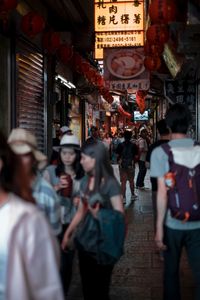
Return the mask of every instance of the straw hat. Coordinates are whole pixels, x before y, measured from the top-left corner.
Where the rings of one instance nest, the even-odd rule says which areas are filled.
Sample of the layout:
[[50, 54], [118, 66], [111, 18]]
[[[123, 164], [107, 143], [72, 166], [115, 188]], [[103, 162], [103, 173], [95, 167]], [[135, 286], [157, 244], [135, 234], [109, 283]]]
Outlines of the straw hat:
[[78, 150], [80, 150], [80, 143], [78, 139], [75, 135], [69, 135], [65, 134], [61, 139], [60, 144], [59, 146], [56, 146], [52, 148], [56, 151], [58, 151], [62, 148], [67, 147], [72, 147]]
[[37, 150], [37, 143], [36, 138], [33, 134], [26, 130], [21, 128], [16, 128], [11, 131], [11, 132], [8, 138], [8, 143], [15, 154], [20, 155], [31, 153], [34, 155], [35, 159], [38, 163], [38, 168], [41, 169], [45, 166], [47, 162], [47, 158], [41, 151]]

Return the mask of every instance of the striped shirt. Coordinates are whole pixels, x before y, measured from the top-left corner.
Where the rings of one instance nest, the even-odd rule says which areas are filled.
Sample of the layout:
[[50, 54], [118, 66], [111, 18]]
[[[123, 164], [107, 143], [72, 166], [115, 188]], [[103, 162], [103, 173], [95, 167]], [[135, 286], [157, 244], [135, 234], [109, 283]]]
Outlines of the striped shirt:
[[37, 176], [34, 182], [32, 187], [33, 191], [33, 197], [35, 198], [37, 205], [41, 211], [45, 214], [52, 228], [55, 235], [58, 235], [61, 231], [61, 221], [60, 214], [61, 216], [60, 208], [61, 210], [60, 201], [57, 195], [57, 194], [51, 185], [39, 174], [37, 174]]

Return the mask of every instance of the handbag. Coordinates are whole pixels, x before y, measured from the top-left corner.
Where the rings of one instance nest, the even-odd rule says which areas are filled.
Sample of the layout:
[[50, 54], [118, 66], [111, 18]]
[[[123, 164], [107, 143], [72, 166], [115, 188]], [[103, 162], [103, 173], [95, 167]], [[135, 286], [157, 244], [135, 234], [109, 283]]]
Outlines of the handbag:
[[112, 209], [104, 208], [100, 208], [97, 214], [96, 218], [88, 211], [84, 220], [76, 234], [75, 241], [78, 250], [85, 252], [96, 260], [98, 264], [105, 265], [112, 265], [116, 263], [120, 258], [124, 252], [125, 229], [125, 220], [124, 215], [120, 212]]

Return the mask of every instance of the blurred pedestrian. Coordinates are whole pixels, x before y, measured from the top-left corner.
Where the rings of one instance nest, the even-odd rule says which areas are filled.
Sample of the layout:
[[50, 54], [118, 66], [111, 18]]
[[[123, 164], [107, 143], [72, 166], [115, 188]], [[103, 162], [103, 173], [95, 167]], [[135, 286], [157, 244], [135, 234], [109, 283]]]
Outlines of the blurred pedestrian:
[[180, 264], [183, 248], [185, 248], [190, 266], [191, 266], [196, 288], [194, 300], [200, 299], [200, 220], [199, 197], [200, 193], [199, 184], [200, 152], [200, 146], [195, 144], [193, 140], [187, 136], [187, 132], [192, 120], [191, 113], [186, 105], [180, 103], [176, 103], [169, 108], [166, 114], [166, 123], [170, 130], [171, 137], [170, 141], [154, 149], [151, 156], [150, 166], [151, 176], [158, 178], [157, 205], [157, 216], [155, 240], [156, 245], [159, 250], [164, 252], [164, 279], [163, 300], [181, 300], [180, 281]]
[[118, 135], [119, 134], [115, 133], [113, 139], [112, 138], [111, 149], [111, 158], [112, 164], [117, 164], [117, 155], [116, 151], [118, 146], [120, 142], [119, 137], [118, 139]]
[[[150, 163], [151, 155], [154, 149], [164, 143], [166, 143], [169, 141], [170, 137], [170, 132], [168, 127], [167, 126], [165, 119], [161, 119], [156, 125], [159, 136], [159, 139], [150, 146], [147, 153], [146, 160], [146, 166], [149, 170], [150, 166]], [[154, 218], [154, 231], [156, 231], [156, 221], [157, 215], [156, 206], [157, 188], [157, 178], [151, 176], [150, 179], [151, 183], [152, 195], [152, 203]]]
[[92, 143], [96, 142], [100, 140], [99, 133], [99, 131], [97, 127], [96, 126], [92, 126], [90, 130], [90, 136], [86, 141], [86, 143]]
[[[123, 208], [121, 190], [119, 184], [113, 174], [113, 169], [109, 162], [108, 152], [102, 142], [86, 144], [82, 147], [81, 163], [87, 175], [82, 180], [80, 189], [82, 197], [76, 214], [65, 234], [62, 245], [63, 249], [66, 249], [68, 245], [70, 237], [77, 227], [78, 225], [82, 227], [90, 211], [95, 218], [100, 208], [99, 202], [94, 205], [91, 204], [92, 199], [97, 193], [101, 194], [105, 202], [101, 205], [104, 207], [108, 207], [122, 213], [124, 212]], [[91, 253], [78, 247], [79, 253], [79, 263], [82, 282], [84, 299], [87, 300], [109, 300], [109, 289], [113, 267], [113, 264], [104, 265], [98, 262], [91, 254]], [[91, 241], [94, 238], [91, 233]]]
[[138, 140], [139, 154], [139, 159], [138, 163], [139, 167], [139, 170], [136, 182], [136, 187], [139, 189], [145, 189], [144, 182], [145, 176], [147, 171], [145, 163], [146, 159], [146, 157], [148, 149], [147, 138], [146, 140], [147, 134], [147, 130], [143, 128], [140, 133], [140, 136]]
[[119, 168], [121, 185], [124, 205], [126, 205], [126, 185], [127, 181], [128, 181], [130, 185], [131, 195], [131, 201], [132, 203], [135, 199], [136, 201], [137, 196], [135, 193], [134, 179], [135, 173], [135, 157], [137, 156], [138, 152], [137, 146], [133, 143], [131, 142], [132, 132], [127, 130], [124, 133], [124, 137], [125, 141], [124, 142], [119, 144], [116, 150], [116, 152], [118, 155]]
[[[73, 135], [73, 133], [71, 129], [67, 126], [62, 126], [59, 130], [57, 135], [55, 139], [53, 139], [53, 147], [58, 146], [60, 145], [60, 141], [63, 136], [63, 135], [67, 134], [65, 135]], [[50, 164], [57, 165], [58, 156], [58, 152], [53, 149], [52, 154], [50, 160]]]
[[43, 212], [47, 218], [52, 228], [55, 235], [57, 236], [61, 233], [60, 206], [60, 202], [56, 193], [52, 187], [42, 176], [39, 170], [45, 167], [47, 161], [47, 157], [41, 152], [37, 148], [37, 143], [36, 138], [33, 134], [26, 130], [21, 128], [14, 128], [11, 132], [8, 138], [8, 142], [14, 153], [18, 155], [23, 165], [24, 171], [26, 172], [26, 176], [30, 179], [33, 196], [35, 198], [37, 205]]
[[63, 294], [58, 271], [59, 257], [59, 253], [56, 241], [44, 217], [34, 204], [30, 204], [33, 200], [30, 189], [29, 180], [26, 175], [19, 159], [11, 150], [6, 142], [4, 137], [0, 132], [0, 218], [2, 226], [0, 232], [0, 299], [11, 300], [23, 300], [27, 299], [40, 300], [63, 300]]
[[[57, 166], [53, 165], [48, 166], [45, 170], [43, 175], [46, 180], [51, 184], [57, 193], [61, 203], [61, 212], [62, 232], [59, 238], [61, 242], [62, 241], [64, 234], [70, 223], [76, 211], [76, 206], [79, 204], [73, 202], [73, 198], [79, 193], [80, 187], [80, 180], [83, 176], [84, 172], [80, 163], [80, 144], [78, 138], [74, 135], [64, 135], [60, 141], [60, 145], [53, 149], [58, 152], [58, 161]], [[74, 255], [74, 249], [71, 249], [66, 252], [62, 250], [61, 259], [61, 277], [65, 294], [67, 295], [69, 288], [72, 276], [73, 261]]]

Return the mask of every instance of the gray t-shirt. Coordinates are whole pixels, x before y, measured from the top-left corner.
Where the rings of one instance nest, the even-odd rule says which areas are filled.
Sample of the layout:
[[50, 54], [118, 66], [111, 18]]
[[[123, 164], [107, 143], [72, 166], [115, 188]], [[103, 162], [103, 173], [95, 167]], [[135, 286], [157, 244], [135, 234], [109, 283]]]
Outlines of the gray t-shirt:
[[[168, 157], [167, 155], [161, 147], [157, 147], [157, 148], [153, 150], [151, 157], [150, 164], [150, 176], [153, 177], [160, 178], [164, 176], [169, 170], [169, 166]], [[171, 217], [170, 209], [169, 211], [168, 209], [166, 215], [165, 224], [166, 226], [172, 229], [182, 230], [186, 230], [199, 229], [200, 227], [200, 221], [196, 221], [188, 222], [183, 223], [182, 221]], [[191, 147], [194, 143], [193, 139], [188, 138], [184, 138], [182, 139], [175, 139], [170, 141], [169, 143], [170, 147]]]
[[[111, 200], [110, 202], [111, 197], [118, 196], [116, 195], [121, 195], [121, 188], [118, 182], [115, 178], [110, 176], [102, 183], [99, 189], [99, 193], [101, 197], [102, 195], [103, 206], [107, 208], [111, 207]], [[94, 196], [93, 192], [91, 195], [87, 190], [89, 177], [86, 174], [83, 179], [81, 181], [80, 187], [80, 191], [82, 195], [87, 194], [88, 198], [88, 203], [91, 204], [90, 201], [90, 199], [93, 203], [94, 198], [92, 199], [89, 198], [94, 197]], [[98, 199], [98, 195], [96, 195], [97, 197]]]

